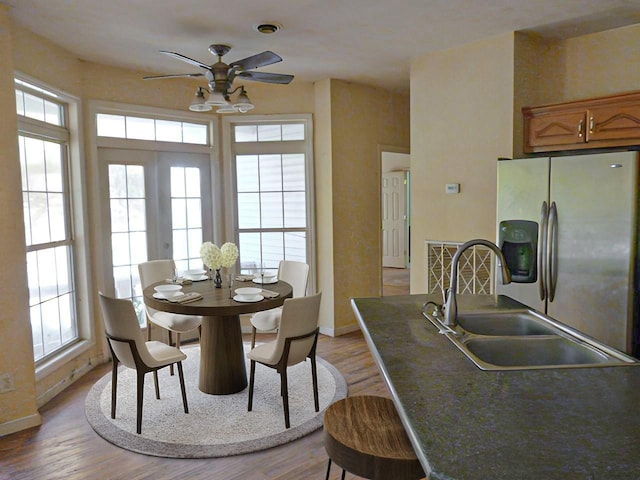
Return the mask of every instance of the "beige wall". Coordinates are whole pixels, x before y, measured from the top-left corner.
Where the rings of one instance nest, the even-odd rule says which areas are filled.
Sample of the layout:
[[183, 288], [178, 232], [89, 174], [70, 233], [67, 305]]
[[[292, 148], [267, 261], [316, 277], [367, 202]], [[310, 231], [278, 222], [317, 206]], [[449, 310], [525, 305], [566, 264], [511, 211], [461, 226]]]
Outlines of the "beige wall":
[[[0, 435], [39, 424], [40, 417], [36, 409], [35, 394], [35, 374], [33, 368], [33, 354], [30, 329], [24, 327], [28, 317], [28, 294], [26, 286], [26, 255], [24, 243], [24, 231], [19, 157], [17, 145], [17, 123], [15, 115], [4, 114], [0, 131], [0, 177], [3, 183], [0, 189], [0, 259], [2, 266], [0, 270], [0, 281], [6, 290], [0, 300], [0, 375], [9, 375], [14, 383], [14, 390], [0, 394]], [[11, 26], [7, 13], [8, 7], [0, 5], [0, 66], [0, 112], [16, 112], [14, 89]]]
[[[394, 94], [378, 89], [336, 80], [332, 80], [330, 85], [332, 178], [331, 178], [333, 258], [319, 259], [319, 264], [333, 265], [334, 299], [334, 322], [335, 334], [340, 334], [357, 327], [350, 305], [350, 297], [377, 296], [381, 294], [381, 227], [380, 204], [381, 191], [379, 145], [405, 147], [409, 145], [409, 100], [407, 96]], [[323, 184], [319, 188], [328, 188]]]
[[[513, 145], [514, 34], [506, 34], [455, 49], [426, 55], [411, 63], [411, 170], [412, 176], [411, 291], [417, 293], [426, 291], [425, 240], [464, 241], [477, 237], [495, 239], [496, 181], [496, 158], [511, 156]], [[460, 183], [460, 194], [445, 194], [446, 183]]]
[[334, 322], [334, 289], [335, 285], [333, 259], [334, 254], [333, 231], [333, 192], [332, 183], [333, 169], [331, 123], [332, 114], [331, 109], [331, 79], [325, 79], [315, 84], [314, 143], [315, 210], [316, 233], [315, 244], [317, 260], [317, 290], [323, 294], [320, 312], [320, 326], [323, 332], [333, 332]]

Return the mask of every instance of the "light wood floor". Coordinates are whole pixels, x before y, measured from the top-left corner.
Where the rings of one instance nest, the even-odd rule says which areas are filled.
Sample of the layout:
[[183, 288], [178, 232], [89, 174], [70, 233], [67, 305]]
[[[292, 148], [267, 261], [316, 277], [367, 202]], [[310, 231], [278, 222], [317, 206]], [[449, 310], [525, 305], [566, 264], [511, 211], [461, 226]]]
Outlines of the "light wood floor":
[[410, 291], [410, 270], [407, 268], [395, 268], [383, 267], [383, 296], [404, 295], [409, 295]]
[[[97, 367], [42, 408], [43, 426], [0, 438], [0, 480], [63, 479], [67, 480], [120, 479], [135, 480], [140, 479], [239, 480], [286, 479], [296, 480], [325, 479], [327, 457], [324, 449], [322, 429], [291, 443], [256, 453], [217, 459], [169, 459], [141, 455], [117, 447], [100, 438], [87, 423], [84, 412], [85, 397], [93, 384], [110, 370], [110, 364]], [[338, 368], [349, 383], [349, 395], [368, 394], [390, 396], [360, 331], [336, 338], [320, 336], [318, 354]], [[338, 479], [341, 470], [334, 465], [331, 479]], [[359, 478], [347, 473], [347, 479]], [[264, 339], [274, 338], [265, 335]]]

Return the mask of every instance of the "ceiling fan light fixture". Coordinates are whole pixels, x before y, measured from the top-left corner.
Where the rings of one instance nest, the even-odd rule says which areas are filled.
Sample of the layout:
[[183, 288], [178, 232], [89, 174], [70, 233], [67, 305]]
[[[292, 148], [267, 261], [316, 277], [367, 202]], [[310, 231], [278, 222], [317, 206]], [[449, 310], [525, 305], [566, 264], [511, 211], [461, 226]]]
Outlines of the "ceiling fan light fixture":
[[228, 113], [237, 113], [240, 111], [237, 109], [232, 105], [227, 105], [229, 106], [224, 106], [217, 109], [216, 112], [217, 113], [223, 114]]
[[251, 103], [250, 99], [249, 99], [244, 87], [242, 87], [240, 93], [236, 99], [233, 103], [233, 107], [237, 109], [241, 113], [245, 113], [251, 109], [255, 108], [255, 105]]
[[204, 97], [205, 90], [203, 87], [199, 87], [195, 94], [194, 98], [189, 107], [189, 111], [199, 112], [203, 112], [212, 110], [212, 106], [207, 104], [205, 100], [205, 95]]
[[206, 101], [206, 104], [210, 106], [227, 106], [229, 103], [225, 96], [223, 92], [219, 91], [213, 90]]

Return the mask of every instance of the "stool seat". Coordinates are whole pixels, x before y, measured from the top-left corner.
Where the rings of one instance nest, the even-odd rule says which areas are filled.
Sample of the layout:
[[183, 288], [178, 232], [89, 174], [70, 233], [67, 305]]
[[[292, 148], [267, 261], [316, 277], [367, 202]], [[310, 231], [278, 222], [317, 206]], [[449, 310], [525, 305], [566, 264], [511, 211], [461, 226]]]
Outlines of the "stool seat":
[[[324, 418], [324, 445], [330, 459], [345, 470], [362, 477], [372, 479], [414, 480], [424, 478], [424, 473], [391, 399], [377, 396], [354, 396], [337, 401], [327, 408]], [[329, 464], [327, 479], [331, 469]]]

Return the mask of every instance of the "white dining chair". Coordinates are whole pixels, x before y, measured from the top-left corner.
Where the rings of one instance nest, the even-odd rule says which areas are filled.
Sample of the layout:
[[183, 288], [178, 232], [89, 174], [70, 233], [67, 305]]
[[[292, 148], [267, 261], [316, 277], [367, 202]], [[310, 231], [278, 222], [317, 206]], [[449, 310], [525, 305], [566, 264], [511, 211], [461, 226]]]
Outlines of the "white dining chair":
[[[168, 330], [168, 342], [170, 346], [173, 343], [172, 338], [172, 333], [176, 334], [175, 346], [180, 349], [180, 334], [201, 328], [202, 317], [198, 316], [172, 313], [159, 311], [145, 305], [148, 322], [147, 338], [151, 341], [151, 323]], [[171, 259], [166, 260], [154, 260], [141, 263], [138, 266], [141, 284], [143, 289], [154, 283], [160, 282], [173, 277], [175, 270], [175, 262]]]
[[[291, 284], [293, 290], [292, 294], [293, 298], [296, 298], [305, 296], [308, 282], [309, 265], [305, 263], [296, 261], [281, 260], [279, 264], [277, 279]], [[255, 347], [256, 330], [265, 331], [272, 331], [277, 329], [280, 323], [282, 311], [282, 307], [278, 307], [273, 309], [258, 312], [249, 319], [252, 326], [252, 336], [251, 347]]]
[[157, 371], [167, 366], [177, 364], [183, 403], [185, 413], [189, 413], [186, 394], [182, 363], [187, 357], [179, 348], [173, 347], [157, 341], [145, 341], [132, 302], [127, 299], [119, 299], [106, 296], [99, 291], [100, 306], [102, 310], [106, 336], [113, 360], [112, 381], [111, 418], [115, 420], [116, 412], [118, 363], [122, 363], [126, 367], [135, 370], [137, 375], [137, 417], [136, 428], [137, 434], [141, 433], [144, 386], [144, 380], [146, 373], [153, 372], [156, 398], [160, 399]]
[[312, 378], [315, 411], [319, 412], [319, 406], [316, 357], [316, 348], [319, 329], [318, 324], [321, 293], [314, 295], [296, 298], [286, 299], [283, 305], [280, 324], [275, 340], [258, 346], [249, 351], [247, 355], [250, 360], [250, 372], [248, 406], [248, 411], [252, 411], [255, 370], [258, 363], [274, 369], [280, 374], [281, 386], [280, 392], [282, 397], [286, 429], [290, 427], [287, 375], [287, 367], [295, 365], [309, 358], [311, 362]]

